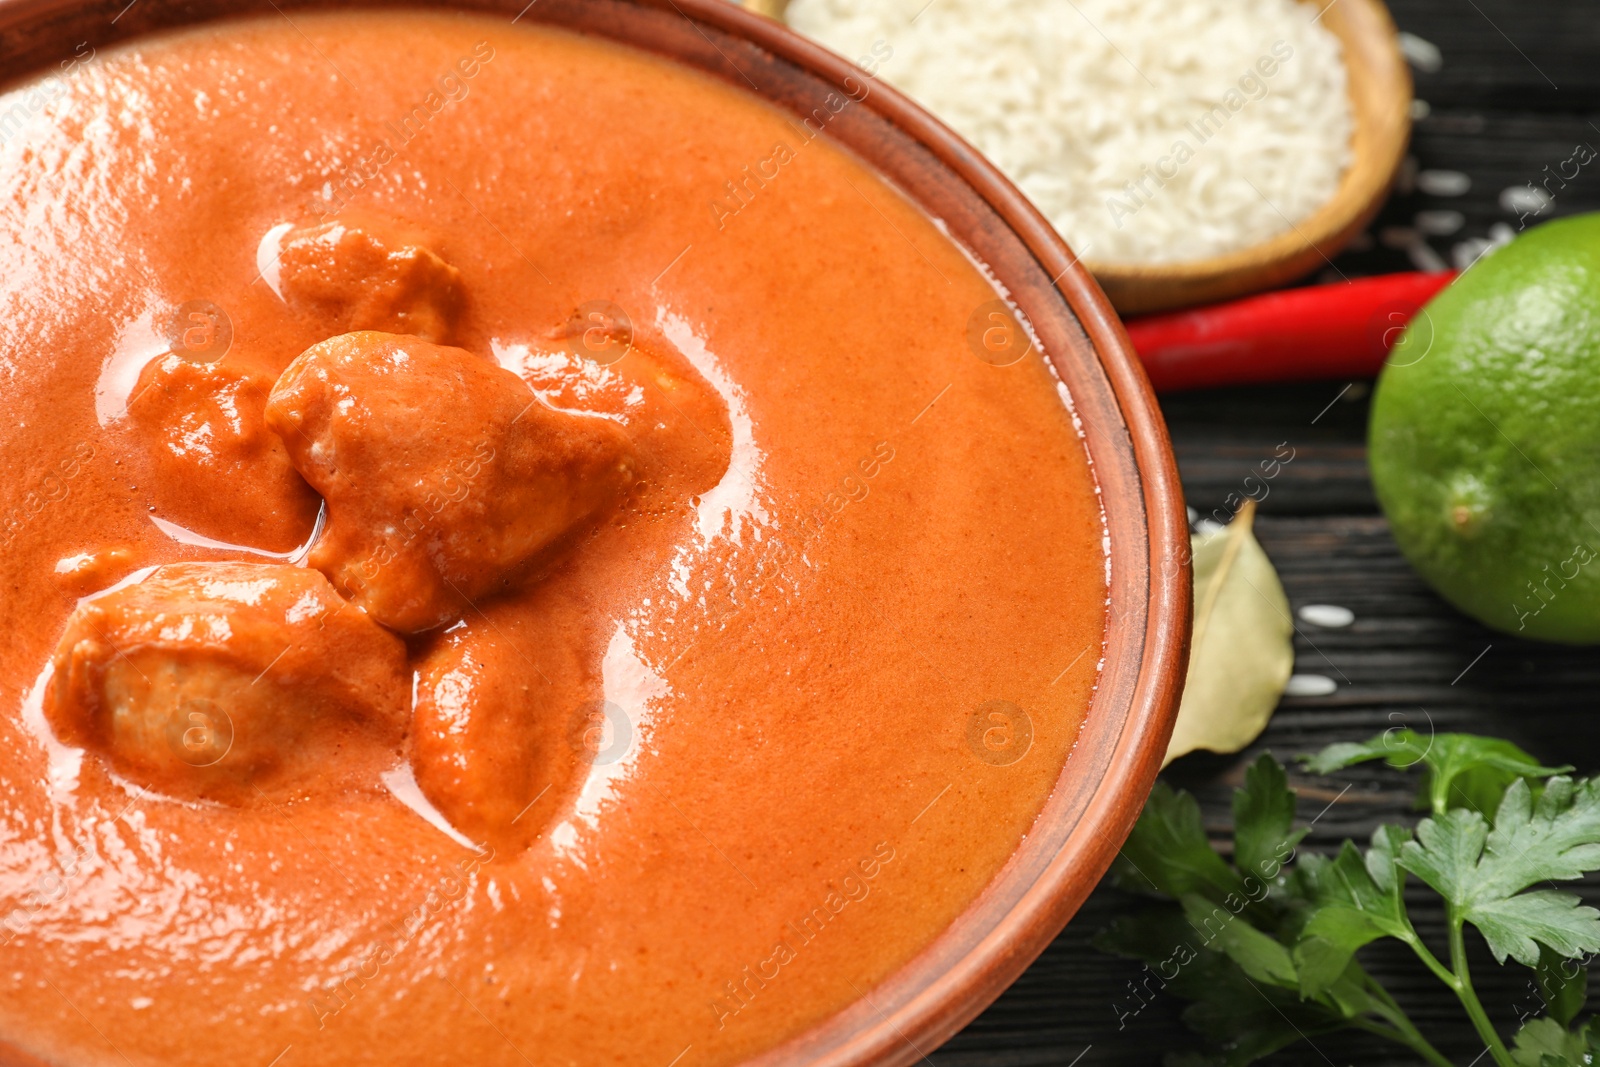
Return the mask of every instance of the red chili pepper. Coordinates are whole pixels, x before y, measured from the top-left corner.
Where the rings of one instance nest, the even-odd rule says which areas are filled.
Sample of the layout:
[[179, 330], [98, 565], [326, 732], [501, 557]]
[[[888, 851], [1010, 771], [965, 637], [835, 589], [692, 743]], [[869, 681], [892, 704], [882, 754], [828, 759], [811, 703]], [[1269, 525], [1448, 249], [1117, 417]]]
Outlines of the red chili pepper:
[[1455, 272], [1401, 273], [1276, 292], [1197, 309], [1138, 318], [1126, 323], [1130, 337], [1158, 393], [1225, 386], [1376, 376], [1402, 328], [1425, 303], [1454, 279]]

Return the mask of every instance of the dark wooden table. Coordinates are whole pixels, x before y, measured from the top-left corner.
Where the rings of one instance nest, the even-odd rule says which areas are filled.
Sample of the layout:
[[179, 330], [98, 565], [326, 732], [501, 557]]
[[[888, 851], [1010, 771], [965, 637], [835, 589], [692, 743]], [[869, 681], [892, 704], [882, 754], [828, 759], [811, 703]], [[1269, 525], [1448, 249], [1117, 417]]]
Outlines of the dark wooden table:
[[[1339, 686], [1329, 697], [1286, 697], [1259, 744], [1237, 757], [1190, 756], [1168, 769], [1167, 778], [1198, 795], [1213, 833], [1226, 835], [1231, 790], [1261, 750], [1287, 759], [1335, 741], [1366, 739], [1394, 725], [1507, 736], [1542, 758], [1600, 772], [1600, 652], [1526, 643], [1488, 631], [1446, 606], [1403, 561], [1377, 508], [1364, 462], [1369, 383], [1332, 382], [1306, 386], [1193, 393], [1163, 398], [1190, 507], [1210, 513], [1283, 441], [1295, 449], [1295, 459], [1273, 484], [1256, 524], [1260, 539], [1278, 568], [1293, 606], [1334, 603], [1352, 609], [1357, 621], [1343, 630], [1299, 624], [1296, 671], [1331, 677]], [[1504, 189], [1544, 184], [1582, 144], [1600, 150], [1600, 2], [1586, 0], [1390, 0], [1399, 28], [1438, 46], [1443, 65], [1416, 71], [1417, 97], [1429, 105], [1413, 136], [1412, 157], [1399, 188], [1366, 239], [1324, 271], [1324, 280], [1408, 269], [1434, 255], [1450, 263], [1458, 245], [1518, 228], [1518, 213], [1502, 202]], [[1119, 1031], [1117, 1008], [1139, 966], [1096, 953], [1089, 940], [1128, 900], [1103, 885], [1051, 947], [998, 1002], [930, 1059], [941, 1067], [1152, 1065], [1193, 1043], [1178, 1017], [1183, 1003], [1163, 995]], [[1348, 836], [1364, 841], [1378, 822], [1411, 818], [1409, 780], [1397, 771], [1366, 768], [1329, 780], [1295, 774], [1302, 820], [1318, 818], [1305, 848], [1331, 849]], [[1440, 1050], [1465, 1067], [1483, 1051], [1452, 996], [1408, 955], [1374, 948], [1362, 955]], [[1280, 1053], [1269, 1064], [1397, 1065], [1421, 1062], [1379, 1041], [1334, 1035]], [[1486, 1008], [1506, 1027], [1529, 1004], [1528, 973], [1515, 965], [1497, 968], [1485, 953], [1473, 973]], [[1568, 181], [1550, 180], [1547, 218], [1600, 208], [1600, 158]], [[1424, 892], [1413, 895], [1412, 914], [1425, 938], [1442, 928], [1442, 913]], [[1472, 187], [1458, 196], [1429, 194], [1451, 184], [1439, 171], [1465, 173]]]

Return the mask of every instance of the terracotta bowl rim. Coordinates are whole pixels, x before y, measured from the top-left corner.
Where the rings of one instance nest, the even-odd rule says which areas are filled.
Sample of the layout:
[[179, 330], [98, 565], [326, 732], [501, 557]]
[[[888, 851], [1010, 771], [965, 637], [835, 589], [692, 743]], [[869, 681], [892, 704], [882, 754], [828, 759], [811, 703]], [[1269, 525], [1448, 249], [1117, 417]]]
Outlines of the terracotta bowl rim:
[[[930, 154], [1000, 217], [1033, 258], [1086, 336], [1099, 368], [1075, 369], [1059, 351], [1046, 353], [1070, 388], [1102, 391], [1114, 405], [1122, 424], [1106, 428], [1131, 463], [1139, 498], [1117, 506], [1144, 512], [1143, 540], [1135, 545], [1111, 540], [1111, 568], [1122, 568], [1142, 594], [1121, 620], [1108, 613], [1107, 637], [1120, 632], [1127, 646], [1125, 695], [1094, 701], [1093, 712], [1110, 715], [1112, 744], [1099, 746], [1104, 769], [1059, 848], [1011, 906], [998, 910], [985, 891], [956, 920], [982, 932], [959, 959], [934, 969], [932, 956], [950, 929], [853, 1003], [749, 1062], [752, 1067], [805, 1064], [832, 1067], [886, 1067], [914, 1062], [966, 1024], [1001, 993], [1055, 937], [1097, 884], [1129, 832], [1155, 779], [1172, 729], [1187, 663], [1192, 592], [1187, 517], [1175, 459], [1153, 391], [1112, 306], [1085, 266], [1028, 200], [974, 148], [918, 105], [880, 80], [860, 104]], [[716, 49], [711, 33], [744, 43], [841, 91], [861, 84], [862, 70], [778, 23], [725, 0], [593, 0], [594, 8], [645, 9], [682, 16]], [[167, 0], [177, 13], [155, 25], [112, 26], [95, 46], [222, 19], [296, 10], [419, 8], [488, 15], [522, 11], [529, 21], [549, 22], [573, 0], [380, 0], [319, 4], [314, 0]], [[42, 67], [43, 43], [63, 43], [73, 16], [127, 11], [124, 0], [0, 0], [0, 55], [22, 60], [0, 87]], [[0, 1041], [0, 1064], [36, 1066], [37, 1062]], [[1012, 860], [1024, 855], [1049, 811], [1047, 807]], [[1058, 778], [1058, 794], [1080, 759], [1076, 749]], [[737, 86], [739, 69], [725, 54], [729, 67], [720, 77]], [[836, 1032], [853, 1010], [855, 1021], [842, 1037]], [[718, 76], [680, 57], [685, 66]], [[785, 104], [757, 92], [780, 110]]]

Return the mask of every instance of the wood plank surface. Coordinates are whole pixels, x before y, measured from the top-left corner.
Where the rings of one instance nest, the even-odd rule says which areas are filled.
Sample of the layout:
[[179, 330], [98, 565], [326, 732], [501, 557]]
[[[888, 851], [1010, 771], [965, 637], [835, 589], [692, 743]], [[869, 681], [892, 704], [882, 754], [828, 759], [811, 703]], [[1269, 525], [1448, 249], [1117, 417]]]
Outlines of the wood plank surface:
[[[1350, 607], [1357, 621], [1345, 630], [1298, 624], [1296, 671], [1330, 677], [1338, 687], [1329, 697], [1286, 697], [1260, 744], [1238, 757], [1191, 755], [1170, 769], [1167, 779], [1199, 796], [1210, 831], [1225, 835], [1231, 789], [1261, 750], [1285, 759], [1332, 742], [1367, 738], [1391, 726], [1481, 732], [1510, 738], [1545, 759], [1600, 771], [1600, 653], [1515, 640], [1486, 630], [1453, 610], [1426, 587], [1401, 557], [1377, 508], [1364, 463], [1368, 383], [1333, 382], [1287, 388], [1240, 389], [1163, 398], [1190, 506], [1203, 515], [1222, 508], [1256, 465], [1286, 443], [1296, 457], [1271, 484], [1257, 523], [1260, 539], [1279, 569], [1294, 608], [1315, 602]], [[1392, 0], [1399, 28], [1437, 45], [1444, 61], [1436, 71], [1416, 71], [1417, 94], [1429, 113], [1417, 123], [1408, 173], [1364, 241], [1321, 272], [1321, 281], [1408, 268], [1433, 256], [1450, 263], [1460, 244], [1518, 228], [1519, 215], [1501, 202], [1504, 189], [1542, 183], [1579, 143], [1600, 148], [1600, 5], [1593, 0]], [[1058, 940], [994, 1006], [929, 1059], [942, 1067], [1152, 1065], [1192, 1044], [1178, 1017], [1182, 1003], [1163, 995], [1135, 1014], [1127, 986], [1140, 968], [1095, 952], [1092, 933], [1136, 901], [1103, 885]], [[1414, 818], [1406, 775], [1369, 766], [1325, 780], [1294, 773], [1303, 822], [1315, 824], [1305, 847], [1328, 850], [1347, 837], [1363, 840], [1379, 822]], [[1362, 955], [1440, 1049], [1464, 1067], [1483, 1051], [1451, 995], [1406, 954], [1379, 948]], [[1334, 1035], [1280, 1053], [1270, 1064], [1411, 1065], [1418, 1060], [1374, 1039]], [[1473, 971], [1487, 1008], [1504, 1026], [1535, 1005], [1524, 969], [1498, 967], [1482, 953]], [[1564, 184], [1550, 182], [1553, 199], [1543, 219], [1600, 207], [1600, 159]], [[1441, 935], [1442, 911], [1425, 890], [1411, 895], [1412, 913], [1425, 939]], [[1440, 195], [1437, 171], [1465, 173], [1471, 188], [1459, 195]], [[1589, 885], [1585, 896], [1600, 904], [1600, 886]]]

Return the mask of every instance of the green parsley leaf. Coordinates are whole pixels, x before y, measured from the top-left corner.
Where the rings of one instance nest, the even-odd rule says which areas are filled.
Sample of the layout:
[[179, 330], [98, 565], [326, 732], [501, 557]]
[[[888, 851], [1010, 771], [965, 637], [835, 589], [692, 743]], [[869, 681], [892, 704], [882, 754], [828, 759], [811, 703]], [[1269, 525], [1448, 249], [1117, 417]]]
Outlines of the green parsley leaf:
[[1568, 958], [1546, 946], [1542, 946], [1536, 976], [1539, 991], [1545, 1003], [1548, 1014], [1563, 1026], [1569, 1026], [1586, 1003], [1588, 983], [1587, 968], [1583, 960]]
[[1520, 779], [1540, 779], [1572, 771], [1571, 766], [1545, 767], [1513, 743], [1501, 739], [1450, 733], [1423, 735], [1409, 729], [1391, 729], [1366, 742], [1334, 744], [1304, 761], [1308, 770], [1321, 775], [1380, 758], [1399, 770], [1421, 765], [1426, 772], [1425, 791], [1432, 809], [1437, 815], [1451, 808], [1464, 807], [1492, 818], [1507, 786]]
[[1113, 872], [1118, 887], [1143, 894], [1155, 893], [1177, 899], [1191, 892], [1218, 901], [1245, 889], [1237, 873], [1213, 850], [1205, 833], [1198, 803], [1189, 793], [1175, 792], [1163, 782], [1157, 782], [1134, 829], [1120, 853]]
[[1481, 873], [1485, 894], [1508, 895], [1539, 881], [1579, 879], [1586, 872], [1600, 868], [1600, 781], [1575, 782], [1568, 777], [1551, 778], [1535, 805], [1528, 783], [1520, 780], [1507, 789], [1487, 844], [1487, 855]]
[[1566, 955], [1575, 956], [1600, 950], [1600, 911], [1583, 905], [1576, 895], [1553, 890], [1536, 890], [1502, 900], [1483, 902], [1474, 905], [1464, 916], [1482, 932], [1497, 962], [1503, 963], [1507, 955], [1528, 966], [1536, 966], [1541, 945], [1549, 946]]
[[1582, 1033], [1569, 1033], [1565, 1026], [1550, 1017], [1541, 1017], [1529, 1021], [1517, 1034], [1511, 1052], [1519, 1067], [1582, 1067], [1586, 1064], [1587, 1043]]
[[[1394, 731], [1361, 745], [1333, 746], [1306, 762], [1321, 773], [1369, 760], [1422, 767], [1433, 812], [1413, 833], [1399, 826], [1380, 827], [1364, 851], [1349, 841], [1333, 857], [1294, 854], [1305, 832], [1294, 830], [1295, 800], [1282, 767], [1266, 755], [1249, 768], [1234, 798], [1233, 864], [1212, 850], [1194, 797], [1159, 784], [1114, 868], [1117, 885], [1169, 901], [1118, 919], [1094, 941], [1099, 948], [1146, 961], [1113, 1008], [1124, 1027], [1161, 993], [1192, 1001], [1183, 1018], [1210, 1046], [1170, 1055], [1167, 1067], [1243, 1067], [1307, 1037], [1352, 1026], [1385, 1037], [1437, 1067], [1450, 1062], [1355, 958], [1363, 947], [1385, 937], [1400, 940], [1454, 993], [1499, 1067], [1591, 1067], [1600, 1062], [1600, 1020], [1572, 1028], [1588, 991], [1583, 959], [1600, 953], [1600, 911], [1545, 883], [1573, 880], [1600, 869], [1600, 778], [1575, 782], [1539, 764], [1508, 742], [1448, 734], [1426, 739], [1409, 731]], [[1509, 1051], [1472, 985], [1458, 936], [1464, 924], [1474, 925], [1500, 963], [1511, 957], [1533, 968], [1548, 1014], [1525, 1027]], [[1452, 956], [1442, 963], [1412, 928], [1404, 898], [1409, 873], [1445, 896], [1451, 926]]]
[[1487, 840], [1488, 826], [1480, 813], [1454, 809], [1436, 818], [1424, 819], [1417, 828], [1416, 839], [1403, 846], [1399, 865], [1416, 874], [1453, 904], [1464, 906], [1470, 903], [1469, 893], [1477, 866]]
[[[1094, 947], [1107, 953], [1154, 964], [1163, 961], [1172, 953], [1174, 946], [1192, 940], [1192, 932], [1179, 909], [1165, 904], [1143, 907], [1114, 919], [1110, 925], [1098, 931], [1093, 940]], [[1164, 978], [1173, 977], [1169, 972]]]
[[1235, 791], [1232, 804], [1235, 827], [1234, 836], [1234, 865], [1244, 876], [1248, 886], [1250, 878], [1265, 883], [1271, 883], [1294, 854], [1294, 848], [1307, 832], [1293, 829], [1295, 814], [1295, 795], [1289, 788], [1285, 769], [1269, 754], [1264, 754], [1247, 770], [1244, 788]]
[[1411, 834], [1397, 827], [1383, 826], [1374, 833], [1368, 853], [1364, 858], [1352, 842], [1346, 842], [1335, 860], [1307, 856], [1300, 868], [1309, 885], [1315, 907], [1304, 924], [1293, 952], [1303, 996], [1318, 997], [1344, 973], [1357, 949], [1383, 936], [1403, 938], [1413, 936], [1402, 898], [1405, 874], [1396, 867], [1396, 856]]
[[1141, 909], [1137, 913], [1119, 918], [1097, 934], [1094, 940], [1095, 947], [1109, 953], [1144, 961], [1148, 966], [1113, 1007], [1119, 1014], [1143, 1007], [1140, 1002], [1157, 992], [1166, 991], [1188, 1000], [1204, 999], [1221, 978], [1222, 972], [1237, 970], [1237, 966], [1220, 952], [1203, 950], [1203, 941], [1178, 906], [1161, 906]]
[[[1301, 1032], [1274, 1005], [1288, 1007], [1307, 1033], [1334, 1029], [1342, 1022], [1316, 1006], [1301, 1006], [1293, 991], [1252, 980], [1221, 948], [1215, 937], [1210, 948], [1205, 947], [1206, 938], [1177, 907], [1146, 908], [1119, 919], [1096, 936], [1095, 943], [1101, 950], [1146, 961], [1144, 972], [1117, 992], [1111, 1008], [1117, 1014], [1119, 1031], [1132, 1025], [1153, 995], [1166, 992], [1192, 1002], [1184, 1017], [1193, 1029], [1213, 1036], [1221, 1054], [1195, 1052], [1167, 1057], [1169, 1065], [1183, 1063], [1201, 1067], [1240, 1067], [1299, 1040]], [[1191, 895], [1200, 910], [1212, 908], [1210, 903]], [[1245, 920], [1239, 917], [1233, 921], [1243, 927]]]
[[1504, 794], [1492, 832], [1479, 812], [1459, 809], [1422, 821], [1415, 840], [1404, 844], [1398, 862], [1443, 895], [1458, 915], [1481, 931], [1498, 963], [1509, 956], [1530, 967], [1538, 966], [1540, 943], [1571, 957], [1600, 951], [1600, 911], [1582, 905], [1575, 895], [1552, 890], [1522, 891], [1538, 882], [1575, 879], [1600, 866], [1600, 783], [1587, 781], [1577, 786], [1569, 778], [1552, 779], [1535, 807], [1528, 782], [1518, 779]]
[[[1348, 1019], [1318, 1003], [1302, 1001], [1296, 992], [1276, 985], [1253, 981], [1236, 966], [1211, 973], [1205, 995], [1183, 1012], [1184, 1022], [1211, 1041], [1221, 1052], [1221, 1059], [1209, 1061], [1233, 1067], [1242, 1067], [1306, 1038], [1344, 1028]], [[1202, 957], [1215, 955], [1202, 952]]]
[[[1282, 943], [1251, 925], [1237, 911], [1190, 893], [1181, 899], [1185, 915], [1204, 947], [1221, 952], [1236, 963], [1251, 980], [1298, 990], [1299, 984], [1291, 954]], [[1246, 903], [1245, 898], [1236, 897], [1239, 909]]]

